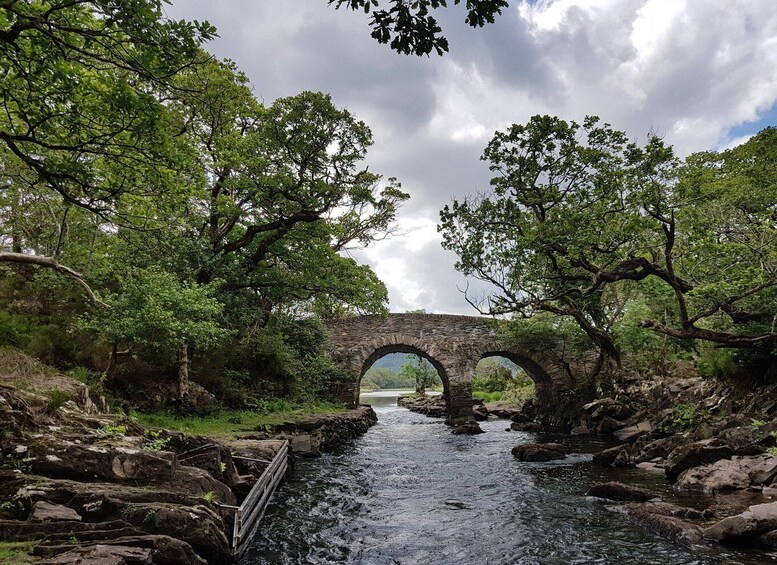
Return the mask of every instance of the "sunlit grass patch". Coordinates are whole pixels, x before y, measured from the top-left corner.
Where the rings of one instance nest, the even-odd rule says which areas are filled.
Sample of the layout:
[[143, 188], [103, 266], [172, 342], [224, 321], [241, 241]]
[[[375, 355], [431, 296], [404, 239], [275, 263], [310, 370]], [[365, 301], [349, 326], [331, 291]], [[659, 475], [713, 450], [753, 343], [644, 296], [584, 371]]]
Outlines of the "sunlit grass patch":
[[263, 429], [289, 421], [298, 420], [312, 414], [342, 412], [346, 410], [343, 404], [320, 401], [299, 404], [280, 403], [261, 410], [222, 410], [213, 414], [202, 416], [193, 415], [183, 416], [167, 412], [149, 412], [132, 414], [142, 426], [179, 431], [189, 434], [217, 437], [238, 437], [246, 433]]

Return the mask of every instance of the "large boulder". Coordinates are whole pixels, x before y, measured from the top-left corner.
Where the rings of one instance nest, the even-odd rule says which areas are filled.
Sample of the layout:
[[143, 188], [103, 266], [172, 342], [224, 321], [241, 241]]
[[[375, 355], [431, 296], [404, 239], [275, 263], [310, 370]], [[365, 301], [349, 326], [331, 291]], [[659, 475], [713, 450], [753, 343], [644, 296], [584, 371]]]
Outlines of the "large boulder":
[[670, 453], [665, 462], [665, 470], [667, 478], [671, 483], [675, 482], [681, 473], [687, 469], [710, 464], [722, 459], [728, 459], [732, 457], [733, 451], [731, 447], [717, 440], [706, 440], [681, 446], [675, 449]]
[[693, 492], [702, 492], [708, 494], [714, 494], [734, 490], [747, 489], [751, 483], [747, 465], [738, 458], [734, 460], [723, 459], [711, 464], [687, 469], [679, 475], [675, 487], [681, 490]]
[[640, 448], [640, 453], [635, 457], [635, 461], [638, 463], [654, 460], [659, 458], [664, 459], [674, 450], [688, 441], [680, 434], [676, 434], [668, 437], [646, 442], [642, 445], [639, 444], [646, 441], [644, 439], [640, 439], [637, 444]]
[[626, 442], [633, 442], [643, 435], [650, 433], [653, 429], [649, 421], [643, 421], [631, 426], [629, 426], [616, 430], [613, 434], [618, 440]]
[[765, 452], [766, 448], [760, 444], [764, 439], [758, 430], [752, 426], [741, 426], [721, 430], [718, 435], [718, 439], [727, 444], [734, 450], [735, 454], [742, 455], [757, 455]]
[[777, 502], [749, 506], [748, 510], [738, 515], [728, 517], [704, 530], [704, 538], [727, 545], [738, 546], [748, 546], [754, 544], [756, 539], [766, 533], [777, 529]]
[[618, 501], [622, 501], [645, 502], [655, 498], [655, 495], [643, 489], [622, 483], [613, 481], [606, 483], [594, 485], [587, 491], [586, 495], [601, 498]]
[[101, 447], [64, 441], [45, 441], [31, 445], [25, 462], [34, 473], [54, 478], [82, 481], [92, 481], [96, 478], [111, 481], [128, 481], [142, 484], [167, 482], [172, 479], [177, 462], [173, 453], [155, 452], [119, 447]]
[[146, 533], [169, 536], [188, 543], [198, 555], [213, 563], [228, 563], [231, 558], [229, 543], [224, 533], [224, 525], [221, 519], [208, 509], [202, 506], [190, 507], [155, 504], [145, 504], [127, 505], [120, 512], [120, 518]]
[[511, 451], [514, 457], [521, 461], [532, 462], [541, 462], [562, 459], [566, 457], [562, 450], [562, 445], [555, 443], [547, 443], [545, 444], [523, 444], [513, 447]]

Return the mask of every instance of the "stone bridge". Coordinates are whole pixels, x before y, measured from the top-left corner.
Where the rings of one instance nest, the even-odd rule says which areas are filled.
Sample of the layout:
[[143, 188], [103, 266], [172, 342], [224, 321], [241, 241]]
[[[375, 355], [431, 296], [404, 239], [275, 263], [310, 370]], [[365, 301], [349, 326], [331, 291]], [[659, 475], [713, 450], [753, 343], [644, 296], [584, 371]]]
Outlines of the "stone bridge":
[[346, 395], [352, 405], [358, 403], [360, 380], [368, 368], [382, 356], [392, 353], [406, 353], [418, 355], [430, 361], [440, 374], [447, 403], [447, 422], [453, 425], [475, 425], [472, 410], [471, 382], [478, 362], [485, 357], [502, 356], [512, 361], [525, 370], [535, 382], [538, 400], [544, 403], [550, 402], [562, 390], [568, 389], [572, 381], [572, 369], [558, 353], [554, 343], [506, 348], [499, 343], [490, 319], [470, 316], [409, 313], [405, 314], [372, 315], [330, 320], [326, 325], [330, 335], [330, 356], [339, 368], [349, 371], [355, 378]]

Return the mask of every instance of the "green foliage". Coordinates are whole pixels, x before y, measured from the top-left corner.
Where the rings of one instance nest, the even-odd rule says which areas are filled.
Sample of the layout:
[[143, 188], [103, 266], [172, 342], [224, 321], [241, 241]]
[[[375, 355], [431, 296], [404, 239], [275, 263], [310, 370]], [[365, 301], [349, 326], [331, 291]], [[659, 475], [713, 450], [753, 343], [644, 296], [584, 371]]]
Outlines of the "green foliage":
[[122, 437], [126, 435], [127, 430], [126, 426], [122, 425], [115, 425], [105, 424], [98, 430], [98, 434], [103, 437], [111, 439], [114, 439]]
[[140, 345], [172, 356], [184, 343], [203, 348], [211, 348], [230, 334], [217, 323], [222, 313], [222, 306], [214, 296], [218, 285], [207, 285], [181, 284], [173, 274], [152, 270], [137, 270], [124, 280], [120, 291], [105, 297], [108, 308], [95, 309], [84, 318], [83, 327], [98, 333], [109, 343]]
[[428, 360], [419, 356], [415, 356], [415, 360], [410, 354], [407, 361], [401, 366], [399, 374], [405, 379], [413, 382], [417, 393], [424, 395], [427, 388], [433, 387], [441, 384], [441, 380], [437, 371]]
[[[399, 0], [327, 0], [338, 9], [342, 7], [352, 10], [362, 11], [366, 14], [371, 14], [370, 23], [372, 30], [371, 36], [381, 44], [389, 44], [393, 50], [403, 54], [428, 55], [433, 51], [440, 55], [448, 51], [449, 46], [436, 19], [430, 13], [448, 6], [446, 2], [437, 0], [420, 0], [413, 2], [406, 2]], [[507, 0], [467, 0], [465, 22], [472, 27], [482, 27], [487, 23], [493, 23], [495, 19], [508, 5]], [[453, 4], [459, 5], [462, 0], [453, 0]]]
[[535, 398], [536, 387], [535, 384], [524, 372], [520, 371], [516, 376], [509, 384], [507, 388], [504, 392], [501, 399], [504, 402], [514, 406], [520, 406], [529, 399]]
[[[372, 270], [342, 253], [389, 236], [399, 207], [408, 197], [394, 178], [383, 178], [363, 164], [373, 138], [369, 128], [325, 94], [310, 92], [278, 99], [266, 107], [256, 99], [245, 75], [231, 62], [210, 57], [200, 46], [216, 32], [208, 23], [170, 21], [155, 0], [115, 3], [50, 1], [12, 3], [0, 9], [0, 66], [8, 70], [0, 87], [6, 103], [0, 122], [0, 239], [12, 248], [0, 261], [12, 261], [17, 254], [48, 260], [49, 271], [0, 267], [0, 344], [10, 344], [58, 366], [73, 369], [74, 377], [99, 384], [99, 378], [80, 368], [112, 352], [106, 371], [115, 387], [114, 370], [125, 362], [126, 390], [143, 390], [142, 378], [171, 376], [176, 357], [183, 385], [189, 370], [193, 379], [214, 387], [228, 405], [250, 405], [269, 395], [311, 400], [327, 381], [347, 378], [325, 358], [323, 326], [309, 314], [324, 318], [386, 311], [387, 290]], [[85, 304], [85, 295], [100, 299], [90, 308]]]
[[764, 426], [765, 426], [767, 422], [759, 419], [751, 418], [751, 427], [755, 430], [759, 430]]
[[485, 402], [493, 402], [498, 401], [502, 399], [504, 393], [501, 391], [497, 391], [489, 392], [477, 390], [472, 393], [473, 398], [482, 400]]
[[32, 555], [33, 550], [38, 542], [27, 541], [25, 542], [5, 542], [0, 542], [0, 560], [7, 565], [22, 565], [35, 562], [40, 560]]
[[666, 433], [676, 433], [690, 431], [694, 430], [698, 425], [709, 420], [710, 416], [709, 412], [705, 409], [701, 408], [696, 404], [692, 404], [680, 403], [675, 406], [668, 421], [664, 422], [662, 426], [662, 431]]
[[[144, 426], [179, 431], [190, 434], [201, 435], [212, 437], [237, 437], [243, 434], [255, 433], [259, 429], [265, 430], [270, 427], [284, 422], [306, 417], [311, 414], [343, 412], [345, 408], [342, 404], [322, 401], [313, 401], [285, 405], [288, 409], [275, 412], [269, 412], [254, 410], [223, 410], [203, 416], [184, 415], [168, 412], [136, 413], [135, 418]], [[153, 434], [161, 432], [150, 431], [146, 434]]]
[[723, 152], [695, 154], [682, 163], [660, 139], [652, 135], [643, 146], [628, 142], [626, 135], [590, 116], [582, 124], [537, 115], [524, 125], [516, 124], [494, 136], [482, 155], [494, 173], [491, 194], [454, 202], [440, 213], [444, 247], [458, 253], [457, 269], [492, 283], [497, 290], [485, 306], [493, 313], [518, 313], [528, 317], [543, 312], [572, 319], [604, 355], [619, 361], [622, 346], [637, 351], [644, 345], [656, 350], [658, 342], [640, 332], [643, 328], [677, 340], [700, 340], [729, 346], [772, 350], [777, 342], [772, 323], [777, 306], [777, 246], [771, 245], [777, 236], [773, 204], [777, 198], [773, 172], [777, 163], [777, 128], [767, 128], [743, 145]]
[[216, 493], [212, 491], [207, 491], [209, 492], [204, 493], [202, 498], [207, 502], [210, 503], [214, 502], [217, 498]]
[[734, 352], [729, 349], [721, 349], [708, 346], [700, 347], [700, 354], [697, 363], [697, 367], [699, 374], [703, 377], [708, 378], [723, 379], [731, 377], [736, 374], [738, 368], [734, 360]]
[[55, 389], [45, 392], [48, 399], [44, 410], [48, 413], [52, 413], [65, 405], [68, 401], [72, 400], [72, 396], [69, 392]]
[[372, 367], [365, 372], [361, 382], [361, 390], [382, 390], [395, 389], [399, 390], [410, 389], [415, 389], [416, 384], [414, 375], [406, 373], [392, 371], [391, 369], [378, 367]]
[[163, 451], [170, 439], [169, 437], [165, 436], [163, 432], [152, 430], [147, 430], [144, 432], [143, 443], [143, 448], [150, 451]]
[[488, 358], [481, 361], [477, 366], [475, 375], [472, 381], [472, 390], [487, 393], [501, 392], [507, 389], [509, 383], [512, 378], [512, 372], [502, 365], [494, 358]]

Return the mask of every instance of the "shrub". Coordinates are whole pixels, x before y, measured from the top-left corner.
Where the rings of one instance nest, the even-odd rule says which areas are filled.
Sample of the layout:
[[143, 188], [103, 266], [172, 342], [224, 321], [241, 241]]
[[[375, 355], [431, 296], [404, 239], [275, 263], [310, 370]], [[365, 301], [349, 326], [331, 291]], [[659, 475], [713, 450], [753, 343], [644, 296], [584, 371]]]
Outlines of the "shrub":
[[66, 403], [73, 398], [69, 392], [58, 390], [49, 390], [47, 393], [48, 400], [45, 407], [45, 413], [52, 413], [59, 409]]

